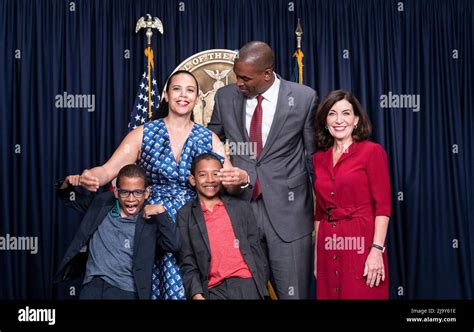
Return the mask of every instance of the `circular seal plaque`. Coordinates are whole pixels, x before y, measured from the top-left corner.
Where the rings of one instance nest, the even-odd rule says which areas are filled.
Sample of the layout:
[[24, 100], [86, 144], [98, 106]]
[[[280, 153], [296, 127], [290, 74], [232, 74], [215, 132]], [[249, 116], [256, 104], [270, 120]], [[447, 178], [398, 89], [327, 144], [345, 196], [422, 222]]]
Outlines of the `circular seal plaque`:
[[214, 105], [214, 97], [217, 90], [226, 85], [237, 82], [233, 69], [234, 60], [238, 52], [224, 49], [211, 49], [193, 55], [182, 62], [174, 71], [181, 70], [186, 70], [194, 74], [199, 83], [199, 91], [198, 100], [193, 112], [194, 116], [194, 121], [204, 126], [210, 121]]

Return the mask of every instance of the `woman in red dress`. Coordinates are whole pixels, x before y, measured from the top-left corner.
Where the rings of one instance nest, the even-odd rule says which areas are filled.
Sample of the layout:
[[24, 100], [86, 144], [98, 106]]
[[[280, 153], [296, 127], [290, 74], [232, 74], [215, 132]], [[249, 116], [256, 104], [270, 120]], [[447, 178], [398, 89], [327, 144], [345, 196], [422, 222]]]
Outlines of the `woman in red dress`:
[[316, 207], [315, 226], [317, 242], [315, 256], [315, 275], [317, 279], [317, 299], [388, 299], [388, 274], [387, 255], [385, 251], [385, 242], [391, 210], [391, 198], [387, 156], [385, 151], [380, 145], [367, 140], [371, 132], [371, 125], [367, 115], [358, 101], [350, 92], [339, 90], [330, 93], [320, 104], [316, 116], [316, 126], [318, 150], [313, 156], [313, 163], [315, 174]]

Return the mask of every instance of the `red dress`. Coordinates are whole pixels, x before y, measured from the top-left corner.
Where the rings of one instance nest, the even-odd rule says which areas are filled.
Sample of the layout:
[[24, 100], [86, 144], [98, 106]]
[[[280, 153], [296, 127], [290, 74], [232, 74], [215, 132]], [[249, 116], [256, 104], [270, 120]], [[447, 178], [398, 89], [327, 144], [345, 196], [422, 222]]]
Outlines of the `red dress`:
[[385, 281], [380, 283], [378, 287], [369, 288], [366, 284], [366, 279], [363, 275], [366, 259], [370, 251], [373, 240], [375, 223], [375, 216], [391, 216], [391, 198], [387, 156], [385, 150], [378, 144], [367, 141], [351, 143], [347, 151], [343, 153], [333, 168], [332, 147], [325, 151], [319, 151], [313, 155], [313, 163], [315, 174], [316, 212], [315, 219], [320, 221], [317, 243], [317, 299], [388, 299], [388, 265], [386, 251], [383, 255], [385, 271]]

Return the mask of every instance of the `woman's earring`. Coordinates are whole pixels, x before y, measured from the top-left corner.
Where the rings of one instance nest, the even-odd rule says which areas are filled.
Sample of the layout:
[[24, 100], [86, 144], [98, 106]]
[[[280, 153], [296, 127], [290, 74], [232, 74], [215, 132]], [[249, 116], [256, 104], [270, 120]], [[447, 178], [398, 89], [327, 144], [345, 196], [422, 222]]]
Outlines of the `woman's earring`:
[[354, 125], [354, 130], [357, 129], [357, 124]]
[[326, 131], [328, 128], [327, 124], [325, 127]]

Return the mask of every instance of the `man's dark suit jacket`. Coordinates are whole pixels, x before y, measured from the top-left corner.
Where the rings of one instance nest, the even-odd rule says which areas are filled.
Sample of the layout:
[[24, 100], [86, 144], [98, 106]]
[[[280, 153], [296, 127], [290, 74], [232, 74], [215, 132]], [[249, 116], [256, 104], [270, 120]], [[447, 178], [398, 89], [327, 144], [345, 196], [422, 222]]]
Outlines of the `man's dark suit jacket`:
[[[178, 213], [177, 220], [181, 235], [182, 244], [180, 255], [179, 264], [182, 274], [187, 298], [190, 299], [197, 294], [202, 293], [205, 298], [209, 298], [208, 283], [208, 277], [209, 273], [211, 256], [208, 235], [204, 217], [200, 203], [198, 198], [189, 202], [180, 209]], [[267, 268], [267, 262], [259, 241], [259, 236], [256, 221], [248, 202], [239, 199], [231, 196], [223, 195], [221, 197], [231, 221], [236, 238], [239, 240], [239, 247], [244, 260], [248, 266], [253, 276], [258, 290], [263, 299], [268, 293], [266, 287], [266, 283], [268, 279], [266, 274]]]
[[[59, 282], [77, 278], [84, 278], [88, 253], [80, 250], [87, 245], [92, 236], [116, 202], [115, 195], [111, 192], [88, 196], [80, 194], [71, 186], [65, 189], [59, 189], [60, 182], [56, 185], [58, 197], [67, 205], [84, 214], [79, 228], [63, 259], [52, 281]], [[137, 219], [135, 229], [133, 255], [133, 275], [139, 299], [151, 299], [152, 270], [155, 260], [163, 251], [178, 252], [181, 244], [178, 227], [171, 219], [167, 213], [162, 213], [147, 219], [142, 218], [142, 213]], [[69, 200], [74, 191], [74, 200]]]

